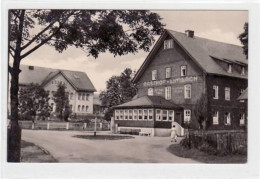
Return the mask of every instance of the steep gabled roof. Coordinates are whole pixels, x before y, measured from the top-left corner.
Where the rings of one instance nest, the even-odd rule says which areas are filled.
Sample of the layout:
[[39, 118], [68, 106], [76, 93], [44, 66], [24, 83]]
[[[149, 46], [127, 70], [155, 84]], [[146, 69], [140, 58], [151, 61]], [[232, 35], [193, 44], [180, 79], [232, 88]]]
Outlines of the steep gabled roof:
[[144, 107], [159, 108], [176, 109], [181, 109], [181, 107], [171, 102], [166, 100], [163, 98], [159, 96], [145, 96], [138, 98], [122, 104], [120, 105], [115, 106], [114, 108], [118, 109], [127, 108], [146, 108]]
[[26, 65], [21, 65], [20, 68], [23, 71], [20, 73], [19, 80], [19, 84], [22, 85], [27, 85], [31, 83], [36, 83], [40, 85], [44, 85], [54, 78], [59, 74], [63, 75], [64, 78], [72, 85], [75, 90], [80, 91], [96, 91], [96, 90], [86, 73], [77, 71], [73, 71], [56, 69], [48, 68], [33, 66], [31, 70], [29, 69], [30, 67]]
[[135, 82], [138, 80], [152, 59], [153, 55], [157, 52], [159, 48], [162, 44], [167, 35], [170, 35], [174, 40], [191, 58], [204, 72], [212, 74], [223, 75], [227, 76], [247, 79], [247, 76], [243, 76], [237, 73], [229, 73], [224, 69], [220, 66], [218, 64], [214, 59], [230, 61], [228, 62], [247, 66], [248, 62], [245, 55], [243, 53], [243, 48], [240, 46], [211, 40], [195, 36], [193, 38], [189, 37], [184, 33], [174, 31], [170, 30], [166, 30], [157, 42], [137, 73], [133, 80]]

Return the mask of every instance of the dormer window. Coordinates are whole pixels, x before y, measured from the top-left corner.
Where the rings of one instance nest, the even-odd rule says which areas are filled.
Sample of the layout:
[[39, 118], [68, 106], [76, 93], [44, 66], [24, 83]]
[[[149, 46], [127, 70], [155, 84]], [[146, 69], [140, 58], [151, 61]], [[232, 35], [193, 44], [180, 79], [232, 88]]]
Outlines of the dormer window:
[[170, 40], [165, 40], [164, 43], [164, 49], [168, 49], [173, 48], [173, 39], [168, 39]]
[[232, 64], [228, 64], [228, 73], [232, 73]]
[[245, 67], [243, 65], [241, 68], [241, 75], [245, 75]]

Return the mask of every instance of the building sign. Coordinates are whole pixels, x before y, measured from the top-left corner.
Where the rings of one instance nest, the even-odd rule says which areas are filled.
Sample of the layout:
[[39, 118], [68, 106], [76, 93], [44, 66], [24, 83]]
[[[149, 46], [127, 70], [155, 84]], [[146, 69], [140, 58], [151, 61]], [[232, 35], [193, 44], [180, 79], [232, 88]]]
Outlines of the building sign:
[[163, 95], [164, 93], [164, 89], [162, 88], [158, 88], [154, 89], [155, 94], [158, 95]]
[[198, 80], [197, 76], [192, 76], [188, 77], [183, 77], [170, 79], [166, 80], [167, 79], [155, 81], [145, 82], [143, 84], [144, 87], [150, 87], [157, 86], [168, 85], [177, 84], [191, 82], [196, 82]]
[[183, 93], [184, 91], [184, 87], [182, 86], [178, 86], [180, 87], [173, 87], [172, 90], [174, 93]]

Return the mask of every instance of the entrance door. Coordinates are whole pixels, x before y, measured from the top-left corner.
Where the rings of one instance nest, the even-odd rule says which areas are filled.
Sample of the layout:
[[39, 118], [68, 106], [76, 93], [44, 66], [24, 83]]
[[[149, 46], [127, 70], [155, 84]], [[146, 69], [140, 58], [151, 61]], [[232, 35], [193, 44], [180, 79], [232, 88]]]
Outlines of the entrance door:
[[176, 112], [175, 121], [176, 122], [180, 125], [183, 123], [181, 123], [182, 121], [182, 113], [180, 112]]

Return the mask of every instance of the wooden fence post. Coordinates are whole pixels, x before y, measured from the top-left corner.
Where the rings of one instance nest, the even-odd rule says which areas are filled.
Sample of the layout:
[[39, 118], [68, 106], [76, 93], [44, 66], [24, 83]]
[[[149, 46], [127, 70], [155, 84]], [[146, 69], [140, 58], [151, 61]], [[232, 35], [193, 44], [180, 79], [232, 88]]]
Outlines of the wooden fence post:
[[69, 122], [67, 122], [66, 125], [66, 130], [69, 130]]
[[47, 125], [47, 129], [48, 131], [50, 127], [50, 123], [48, 121]]
[[34, 122], [32, 122], [32, 129], [34, 129]]
[[102, 123], [100, 123], [100, 129], [102, 129]]
[[86, 131], [87, 125], [87, 123], [84, 123], [84, 128]]

